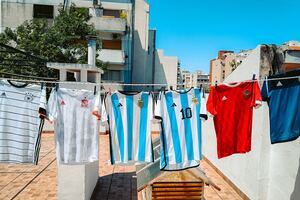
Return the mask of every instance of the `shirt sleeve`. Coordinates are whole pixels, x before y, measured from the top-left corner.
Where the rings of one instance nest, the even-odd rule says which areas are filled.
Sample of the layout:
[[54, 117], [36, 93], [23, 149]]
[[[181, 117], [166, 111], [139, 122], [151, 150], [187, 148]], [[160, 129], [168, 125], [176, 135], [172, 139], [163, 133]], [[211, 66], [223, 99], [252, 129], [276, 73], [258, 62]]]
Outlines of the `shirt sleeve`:
[[200, 116], [201, 118], [207, 120], [208, 117], [207, 116], [206, 101], [205, 95], [204, 91], [202, 91], [201, 98], [201, 103]]
[[97, 120], [101, 120], [101, 96], [100, 92], [97, 92], [95, 98], [95, 102], [92, 114], [97, 117]]
[[46, 93], [46, 89], [44, 86], [41, 90], [40, 102], [39, 109], [39, 114], [41, 119], [43, 119], [48, 116], [46, 116], [47, 114], [46, 110], [47, 108]]
[[106, 110], [108, 105], [106, 104], [108, 104], [107, 99], [108, 101], [109, 96], [105, 96], [104, 100], [101, 107], [101, 122], [103, 123], [107, 121], [108, 121], [108, 117], [107, 110]]
[[215, 97], [216, 93], [215, 95], [215, 90], [214, 86], [211, 86], [210, 88], [210, 92], [208, 98], [208, 100], [206, 106], [207, 112], [208, 112], [212, 115], [214, 116], [218, 114], [217, 113], [215, 105], [216, 95]]
[[49, 122], [53, 122], [57, 119], [58, 111], [58, 104], [57, 93], [54, 88], [51, 93], [48, 101], [47, 109], [47, 113], [48, 119], [51, 121]]
[[161, 119], [162, 117], [162, 106], [161, 108], [162, 100], [162, 93], [160, 93], [157, 100], [155, 104], [154, 113], [154, 118], [157, 119]]
[[260, 89], [257, 81], [256, 80], [253, 84], [253, 92], [252, 107], [259, 108], [262, 104], [262, 98]]
[[269, 99], [268, 88], [268, 84], [267, 86], [268, 82], [269, 81], [265, 80], [262, 87], [261, 92], [262, 99], [263, 101], [267, 101]]

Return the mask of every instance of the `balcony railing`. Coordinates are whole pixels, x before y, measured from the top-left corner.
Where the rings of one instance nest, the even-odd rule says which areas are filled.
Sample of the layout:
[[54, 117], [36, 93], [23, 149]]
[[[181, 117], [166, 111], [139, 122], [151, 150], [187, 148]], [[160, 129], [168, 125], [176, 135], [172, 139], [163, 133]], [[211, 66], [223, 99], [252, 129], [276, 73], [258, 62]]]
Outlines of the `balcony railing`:
[[99, 53], [98, 59], [104, 62], [108, 62], [110, 64], [120, 65], [124, 65], [125, 63], [125, 54], [123, 50], [115, 50], [107, 49], [103, 49], [98, 52], [98, 55]]
[[120, 33], [124, 33], [126, 30], [126, 21], [123, 19], [119, 18], [115, 18], [97, 17], [92, 17], [90, 20], [90, 22], [94, 24], [96, 29], [99, 31], [106, 32]]

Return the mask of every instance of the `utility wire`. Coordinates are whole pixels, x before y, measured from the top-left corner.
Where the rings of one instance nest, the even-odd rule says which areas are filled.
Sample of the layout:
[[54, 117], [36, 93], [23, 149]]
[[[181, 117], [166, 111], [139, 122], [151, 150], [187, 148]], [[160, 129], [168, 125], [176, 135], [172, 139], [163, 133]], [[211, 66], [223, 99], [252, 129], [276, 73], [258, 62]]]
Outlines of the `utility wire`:
[[[41, 83], [60, 84], [71, 84], [86, 85], [90, 85], [110, 86], [146, 86], [144, 87], [151, 86], [162, 86], [160, 87], [167, 86], [180, 86], [191, 85], [190, 83], [174, 84], [156, 84], [140, 83], [136, 84], [118, 83], [98, 83], [84, 82], [80, 82], [60, 81], [40, 80], [16, 79], [12, 78], [6, 78], [0, 77], [0, 80], [7, 80], [19, 82]], [[268, 81], [277, 80], [283, 80], [294, 79], [298, 78], [300, 82], [300, 75], [297, 76], [286, 77], [276, 78], [269, 78], [267, 79]], [[264, 78], [265, 79], [261, 79], [249, 80], [240, 81], [230, 82], [233, 83], [254, 82], [264, 82], [266, 79]], [[201, 83], [199, 84], [206, 85], [214, 85], [214, 83]]]

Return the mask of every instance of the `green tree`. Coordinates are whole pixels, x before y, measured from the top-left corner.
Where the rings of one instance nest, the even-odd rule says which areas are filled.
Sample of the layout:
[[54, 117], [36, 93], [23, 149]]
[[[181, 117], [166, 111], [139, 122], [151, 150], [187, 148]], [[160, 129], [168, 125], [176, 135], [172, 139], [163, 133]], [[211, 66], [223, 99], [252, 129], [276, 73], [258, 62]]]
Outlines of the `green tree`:
[[[55, 17], [54, 21], [51, 23], [45, 19], [35, 19], [25, 22], [14, 30], [7, 28], [5, 29], [4, 33], [0, 34], [0, 43], [6, 44], [41, 58], [48, 62], [77, 63], [87, 63], [87, 36], [91, 35], [96, 36], [97, 32], [93, 25], [88, 23], [90, 16], [87, 8], [76, 8], [73, 3], [68, 11], [63, 10], [62, 5], [59, 9], [59, 15]], [[37, 76], [49, 77], [57, 75], [54, 72], [49, 74], [49, 71], [42, 67], [39, 68], [35, 66], [19, 67], [8, 67], [1, 65], [0, 70], [11, 73], [25, 73]], [[5, 58], [7, 63], [12, 65], [12, 66], [21, 60], [19, 55], [12, 55], [0, 53], [0, 64]], [[106, 67], [104, 63], [97, 61], [96, 65], [101, 68]], [[97, 45], [97, 50], [100, 48], [98, 40]]]

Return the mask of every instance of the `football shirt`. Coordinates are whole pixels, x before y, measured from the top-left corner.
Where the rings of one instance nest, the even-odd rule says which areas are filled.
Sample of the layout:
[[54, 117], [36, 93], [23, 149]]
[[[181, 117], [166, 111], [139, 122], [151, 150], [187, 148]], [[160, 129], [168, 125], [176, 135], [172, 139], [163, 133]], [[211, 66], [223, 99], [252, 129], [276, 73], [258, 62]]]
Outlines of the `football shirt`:
[[162, 92], [159, 97], [155, 108], [155, 114], [156, 118], [161, 119], [161, 155], [160, 166], [161, 170], [180, 170], [198, 166], [199, 162], [202, 158], [202, 152], [201, 117], [207, 119], [206, 112], [205, 99], [200, 89], [196, 88], [195, 89], [191, 88], [190, 90], [170, 91]]
[[253, 112], [253, 107], [259, 107], [261, 104], [261, 96], [259, 86], [257, 81], [248, 82], [244, 82], [218, 85], [217, 87], [211, 85], [207, 105], [208, 112], [214, 116], [214, 124], [216, 133], [218, 158], [222, 158], [237, 153], [245, 153], [251, 151], [252, 120]]
[[39, 111], [41, 112], [45, 110], [46, 106], [46, 95], [45, 86], [41, 90], [41, 86], [28, 84], [21, 86], [17, 83], [8, 82], [3, 80], [4, 81], [0, 81], [0, 162], [15, 163], [32, 163], [37, 164], [39, 155], [41, 136], [41, 132], [43, 127], [44, 121], [43, 117], [39, 117]]
[[152, 162], [153, 160], [153, 153], [151, 137], [151, 125], [153, 117], [153, 101], [152, 94], [148, 92], [142, 92], [134, 94], [128, 94], [117, 91], [107, 95], [105, 99], [105, 108], [103, 103], [102, 115], [102, 122], [108, 121], [110, 130], [111, 164], [117, 164], [124, 163], [131, 164], [135, 163]]
[[50, 121], [54, 123], [55, 127], [56, 145], [56, 150], [58, 161], [63, 164], [77, 164], [91, 162], [98, 160], [98, 143], [99, 139], [98, 132], [99, 134], [100, 106], [101, 102], [99, 93], [95, 95], [92, 91], [67, 89], [63, 88], [58, 88], [57, 90], [53, 89], [48, 102], [48, 116]]
[[[263, 100], [268, 102], [269, 107], [270, 129], [271, 144], [290, 141], [297, 139], [300, 136], [300, 70], [297, 71], [291, 72], [284, 74], [279, 74], [274, 76], [268, 77], [264, 83], [262, 90], [262, 94]], [[299, 77], [290, 79], [287, 77], [292, 77], [294, 76], [299, 76]], [[277, 78], [281, 80], [274, 80]], [[287, 78], [289, 79], [281, 79], [282, 78]]]

